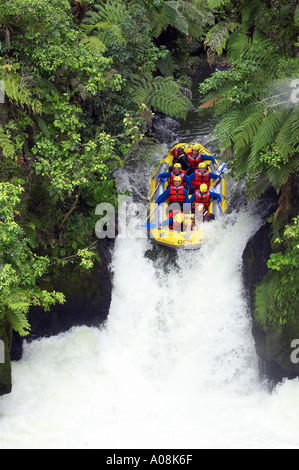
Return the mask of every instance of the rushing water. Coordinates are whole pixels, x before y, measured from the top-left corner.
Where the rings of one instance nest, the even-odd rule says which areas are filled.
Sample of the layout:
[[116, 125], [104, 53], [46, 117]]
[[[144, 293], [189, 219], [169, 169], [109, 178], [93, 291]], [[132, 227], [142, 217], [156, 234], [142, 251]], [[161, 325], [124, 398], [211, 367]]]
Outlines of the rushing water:
[[[174, 252], [156, 247], [148, 238], [137, 236], [116, 239], [112, 265], [114, 288], [109, 316], [105, 325], [98, 328], [78, 327], [60, 335], [26, 344], [23, 359], [13, 364], [13, 393], [0, 398], [0, 448], [61, 448], [146, 449], [181, 448], [299, 448], [298, 380], [287, 380], [269, 391], [267, 384], [260, 376], [251, 330], [251, 321], [244, 292], [241, 270], [242, 254], [248, 240], [263, 223], [257, 205], [231, 207], [228, 214], [207, 225], [208, 239], [200, 250]], [[165, 125], [165, 130], [172, 126], [175, 140], [201, 140], [212, 152], [217, 152], [216, 144], [211, 142], [211, 126], [206, 128], [193, 121], [186, 139], [186, 130], [169, 120]], [[119, 183], [120, 188], [133, 190], [142, 197], [144, 181], [149, 178], [151, 169], [144, 165], [134, 172], [121, 173]], [[230, 182], [231, 198], [238, 189], [236, 183]], [[166, 140], [160, 151], [165, 152], [170, 142]], [[135, 213], [136, 197], [132, 202], [131, 214]]]

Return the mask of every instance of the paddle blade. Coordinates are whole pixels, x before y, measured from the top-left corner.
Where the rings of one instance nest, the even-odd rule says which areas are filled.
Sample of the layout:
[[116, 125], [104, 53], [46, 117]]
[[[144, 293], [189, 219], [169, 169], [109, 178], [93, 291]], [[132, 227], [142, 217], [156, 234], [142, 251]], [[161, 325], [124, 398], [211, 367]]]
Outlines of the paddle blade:
[[157, 225], [152, 223], [147, 222], [147, 223], [144, 224], [144, 227], [148, 229], [152, 229], [157, 227]]
[[218, 172], [219, 170], [219, 174], [226, 173], [228, 172], [228, 169], [225, 163], [223, 162], [219, 167]]

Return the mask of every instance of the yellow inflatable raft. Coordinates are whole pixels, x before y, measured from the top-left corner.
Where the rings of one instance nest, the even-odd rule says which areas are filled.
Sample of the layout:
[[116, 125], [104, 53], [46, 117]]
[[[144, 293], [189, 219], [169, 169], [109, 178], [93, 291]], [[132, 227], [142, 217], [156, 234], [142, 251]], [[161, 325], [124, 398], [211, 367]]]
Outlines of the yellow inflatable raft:
[[[198, 249], [203, 242], [205, 234], [205, 226], [208, 222], [201, 223], [196, 225], [195, 229], [182, 231], [170, 230], [167, 225], [159, 229], [162, 222], [168, 218], [168, 200], [164, 203], [155, 208], [155, 200], [164, 192], [168, 185], [169, 180], [162, 182], [157, 189], [157, 181], [158, 177], [161, 173], [169, 171], [169, 167], [173, 165], [173, 157], [171, 152], [177, 147], [179, 148], [183, 147], [187, 150], [191, 144], [183, 143], [177, 143], [167, 154], [163, 159], [161, 159], [151, 178], [151, 192], [149, 225], [150, 235], [159, 245], [165, 246], [174, 249], [180, 248], [189, 249]], [[227, 210], [227, 189], [226, 174], [221, 170], [225, 168], [225, 164], [220, 165], [216, 159], [216, 162], [221, 171], [221, 180], [214, 190], [221, 195], [222, 201], [222, 211], [216, 199], [212, 200], [209, 207], [209, 212], [215, 215], [215, 219], [221, 214]], [[217, 170], [215, 170], [211, 160], [206, 160], [205, 163], [209, 166], [208, 170], [218, 174]], [[200, 153], [211, 155], [200, 143]], [[214, 183], [211, 179], [210, 186]]]

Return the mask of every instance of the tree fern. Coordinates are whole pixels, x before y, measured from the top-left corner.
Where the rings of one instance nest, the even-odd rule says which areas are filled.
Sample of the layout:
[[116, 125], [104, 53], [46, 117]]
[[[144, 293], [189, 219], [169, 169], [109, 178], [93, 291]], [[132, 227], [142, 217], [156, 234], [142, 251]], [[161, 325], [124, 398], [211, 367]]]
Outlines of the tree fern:
[[254, 168], [255, 164], [256, 156], [261, 149], [266, 146], [271, 144], [276, 138], [276, 136], [283, 124], [288, 115], [288, 110], [280, 110], [278, 111], [273, 111], [268, 115], [261, 121], [256, 133], [252, 138], [252, 147], [251, 152], [248, 159], [249, 163], [249, 169], [252, 165]]
[[166, 15], [169, 19], [169, 23], [173, 26], [179, 31], [184, 34], [188, 34], [189, 32], [189, 25], [188, 20], [185, 15], [184, 15], [180, 9], [181, 5], [181, 3], [177, 1], [170, 1], [172, 0], [164, 2], [163, 8]]
[[163, 76], [173, 76], [174, 72], [175, 72], [176, 66], [174, 59], [171, 54], [168, 54], [164, 59], [160, 59], [157, 63], [157, 67]]
[[[109, 0], [106, 2], [102, 2], [94, 7], [98, 11], [88, 11], [86, 17], [82, 25], [82, 30], [83, 28], [87, 34], [96, 29], [100, 43], [99, 41], [96, 45], [99, 49], [101, 42], [104, 46], [108, 39], [109, 35], [114, 37], [119, 44], [123, 44], [127, 42], [126, 37], [123, 31], [123, 23], [128, 19], [129, 15], [128, 9], [124, 2], [120, 2], [115, 0]], [[96, 40], [92, 40], [94, 46]], [[85, 44], [88, 43], [85, 39]]]
[[299, 170], [299, 163], [298, 154], [296, 154], [285, 164], [279, 167], [271, 165], [266, 169], [266, 173], [269, 180], [277, 192], [286, 184], [292, 174], [296, 174]]
[[235, 131], [235, 140], [234, 151], [238, 154], [243, 153], [244, 149], [252, 140], [258, 130], [259, 127], [263, 121], [264, 117], [264, 111], [260, 110], [250, 115]]
[[299, 131], [299, 110], [298, 106], [292, 110], [279, 131], [277, 137], [277, 141], [280, 153], [284, 158], [293, 151], [299, 151], [299, 143], [298, 139]]
[[135, 79], [130, 88], [130, 93], [134, 101], [139, 104], [144, 103], [155, 111], [158, 111], [166, 114], [172, 117], [180, 118], [185, 118], [189, 109], [192, 107], [192, 103], [181, 90], [179, 85], [170, 77], [166, 77], [144, 78]]
[[206, 0], [207, 5], [212, 9], [215, 10], [228, 5], [231, 3], [231, 0]]
[[258, 172], [258, 173], [248, 178], [246, 184], [246, 196], [248, 201], [258, 198], [266, 191], [270, 184], [269, 178], [262, 173], [263, 172]]
[[227, 43], [227, 55], [229, 60], [236, 60], [243, 54], [247, 52], [251, 44], [250, 38], [248, 36], [246, 31], [239, 29], [232, 33]]

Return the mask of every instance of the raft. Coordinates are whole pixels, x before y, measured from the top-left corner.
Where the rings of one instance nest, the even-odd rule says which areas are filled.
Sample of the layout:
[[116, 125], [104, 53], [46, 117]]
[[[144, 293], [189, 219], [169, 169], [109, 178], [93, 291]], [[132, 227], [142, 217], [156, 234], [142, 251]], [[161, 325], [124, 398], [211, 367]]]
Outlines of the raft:
[[[182, 231], [172, 230], [165, 226], [161, 230], [157, 227], [168, 218], [168, 200], [164, 203], [159, 205], [154, 211], [156, 199], [164, 192], [168, 185], [168, 180], [163, 183], [162, 180], [159, 187], [155, 192], [158, 175], [164, 172], [168, 172], [173, 160], [172, 152], [174, 148], [189, 148], [191, 144], [183, 143], [178, 143], [170, 150], [164, 158], [160, 160], [158, 165], [151, 177], [151, 192], [149, 226], [150, 234], [150, 238], [154, 239], [157, 244], [173, 249], [199, 249], [205, 238], [205, 227], [209, 222], [200, 223], [198, 228], [192, 231]], [[227, 183], [225, 173], [221, 173], [222, 179], [213, 190], [221, 195], [223, 213], [216, 200], [212, 200], [209, 207], [209, 212], [215, 215], [215, 219], [227, 211]], [[207, 169], [217, 174], [218, 172], [214, 167], [213, 162], [206, 159]], [[200, 143], [200, 153], [211, 155]], [[220, 163], [215, 158], [218, 168]], [[213, 181], [211, 178], [210, 187], [212, 186]]]

